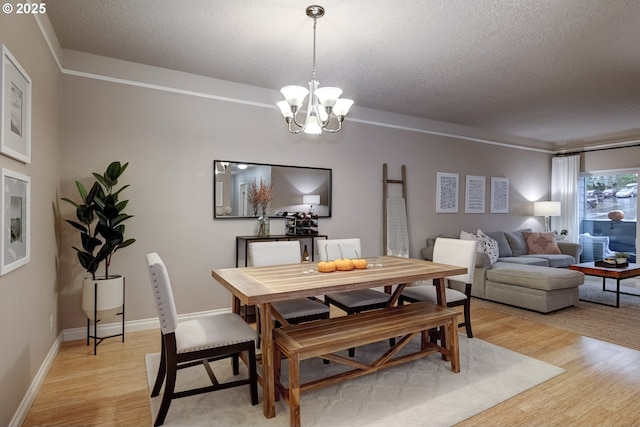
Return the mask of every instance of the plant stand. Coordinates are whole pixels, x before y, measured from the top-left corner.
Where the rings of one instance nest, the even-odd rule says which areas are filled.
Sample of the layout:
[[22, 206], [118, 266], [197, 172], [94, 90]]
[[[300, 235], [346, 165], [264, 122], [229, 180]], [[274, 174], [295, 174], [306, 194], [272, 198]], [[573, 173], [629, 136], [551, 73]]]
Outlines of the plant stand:
[[[105, 339], [121, 336], [124, 344], [125, 336], [125, 278], [122, 276], [122, 284], [121, 305], [112, 308], [120, 310], [115, 313], [116, 316], [121, 316], [121, 320], [122, 324], [121, 333], [106, 336], [98, 337], [98, 324], [102, 319], [99, 312], [109, 311], [111, 309], [99, 309], [99, 298], [98, 300], [100, 281], [98, 280], [93, 280], [93, 313], [87, 313], [87, 346], [91, 345], [89, 340], [93, 339], [93, 345], [94, 355], [97, 355], [97, 346]], [[91, 325], [93, 319], [93, 334], [91, 334]], [[90, 314], [94, 315], [92, 320]]]

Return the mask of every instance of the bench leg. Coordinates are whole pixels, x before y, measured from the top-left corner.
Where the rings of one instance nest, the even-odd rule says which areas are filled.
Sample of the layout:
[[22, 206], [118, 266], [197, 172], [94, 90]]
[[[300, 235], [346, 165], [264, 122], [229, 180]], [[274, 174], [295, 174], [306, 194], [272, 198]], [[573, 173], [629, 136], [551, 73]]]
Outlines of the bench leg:
[[279, 389], [278, 389], [277, 385], [281, 383], [281, 352], [278, 346], [274, 346], [274, 384], [276, 385], [275, 389], [275, 395], [274, 397], [275, 401], [279, 401], [280, 395]]
[[290, 417], [290, 427], [301, 427], [300, 412], [300, 371], [299, 367], [300, 361], [298, 353], [295, 353], [289, 356], [289, 395]]

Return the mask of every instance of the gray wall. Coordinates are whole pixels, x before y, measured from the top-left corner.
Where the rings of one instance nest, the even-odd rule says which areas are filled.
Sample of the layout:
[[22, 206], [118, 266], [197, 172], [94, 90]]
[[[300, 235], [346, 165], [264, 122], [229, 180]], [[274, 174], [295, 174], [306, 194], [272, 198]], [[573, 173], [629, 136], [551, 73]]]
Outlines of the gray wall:
[[[31, 219], [30, 262], [0, 277], [0, 322], [3, 326], [0, 333], [1, 350], [0, 357], [0, 425], [8, 425], [59, 333], [58, 296], [62, 289], [58, 286], [57, 273], [56, 218], [55, 211], [58, 198], [59, 168], [59, 103], [60, 73], [32, 16], [0, 13], [0, 43], [5, 45], [32, 79], [32, 107], [31, 164], [25, 164], [0, 154], [0, 167], [27, 175], [31, 180]], [[51, 315], [55, 318], [53, 330], [48, 329]]]
[[[382, 164], [388, 163], [391, 178], [399, 178], [401, 165], [406, 164], [408, 180], [408, 209], [411, 257], [419, 257], [426, 237], [461, 230], [516, 228], [526, 226], [540, 227], [538, 220], [531, 217], [531, 201], [543, 197], [549, 189], [550, 154], [541, 153], [356, 122], [347, 122], [342, 133], [317, 137], [287, 134], [284, 122], [276, 109], [228, 102], [82, 77], [65, 76], [63, 85], [62, 130], [61, 195], [75, 195], [74, 180], [89, 178], [90, 171], [102, 171], [111, 160], [131, 162], [123, 180], [132, 186], [124, 193], [130, 200], [128, 211], [137, 216], [127, 224], [128, 235], [137, 239], [136, 244], [114, 255], [111, 271], [126, 275], [128, 320], [155, 317], [150, 293], [144, 255], [156, 250], [167, 263], [172, 278], [178, 311], [184, 313], [228, 307], [231, 295], [211, 278], [210, 269], [233, 266], [235, 258], [235, 235], [254, 234], [255, 220], [212, 220], [213, 159], [220, 159], [333, 168], [333, 217], [320, 220], [320, 232], [334, 238], [357, 237], [362, 238], [364, 257], [382, 253]], [[510, 214], [436, 214], [435, 210], [436, 172], [460, 173], [460, 212], [464, 212], [464, 180], [466, 174], [487, 176], [487, 186], [491, 176], [510, 177]], [[82, 327], [85, 320], [79, 308], [81, 272], [70, 247], [79, 237], [69, 226], [61, 230], [61, 283], [64, 289], [60, 297], [62, 328]], [[284, 233], [284, 220], [272, 219], [271, 233]], [[73, 214], [65, 205], [63, 215]]]
[[[333, 168], [333, 217], [320, 221], [320, 231], [334, 238], [358, 236], [363, 240], [363, 257], [382, 253], [382, 163], [389, 164], [390, 178], [399, 178], [402, 163], [407, 166], [410, 255], [418, 258], [426, 236], [481, 228], [490, 230], [526, 227], [542, 228], [540, 219], [531, 217], [531, 201], [547, 197], [549, 191], [550, 153], [512, 148], [504, 144], [523, 141], [482, 131], [354, 107], [342, 133], [319, 137], [291, 136], [274, 104], [280, 98], [278, 92], [65, 51], [59, 55], [64, 71], [60, 73], [32, 16], [0, 15], [0, 42], [5, 43], [33, 78], [32, 163], [25, 165], [0, 155], [0, 165], [32, 177], [32, 234], [30, 263], [0, 278], [3, 296], [0, 302], [3, 324], [0, 360], [0, 425], [8, 424], [61, 331], [86, 326], [80, 307], [81, 270], [71, 245], [78, 245], [78, 234], [60, 219], [73, 216], [70, 205], [58, 205], [59, 197], [76, 197], [74, 180], [89, 181], [91, 171], [102, 172], [111, 160], [131, 162], [122, 182], [132, 185], [123, 195], [131, 200], [128, 211], [136, 217], [127, 223], [128, 235], [138, 242], [114, 256], [111, 270], [127, 276], [127, 320], [154, 318], [144, 255], [157, 250], [170, 268], [178, 312], [185, 313], [229, 307], [230, 295], [211, 278], [211, 269], [234, 265], [235, 235], [254, 234], [254, 220], [213, 220], [213, 159], [220, 159]], [[510, 214], [464, 214], [464, 178], [466, 174], [487, 176], [510, 178]], [[456, 214], [435, 214], [436, 172], [460, 173], [460, 213]], [[501, 142], [493, 144], [437, 135], [452, 134]], [[272, 220], [272, 232], [284, 231], [283, 220]], [[54, 330], [49, 332], [49, 316], [54, 315]], [[77, 72], [88, 72], [90, 77], [78, 76]]]

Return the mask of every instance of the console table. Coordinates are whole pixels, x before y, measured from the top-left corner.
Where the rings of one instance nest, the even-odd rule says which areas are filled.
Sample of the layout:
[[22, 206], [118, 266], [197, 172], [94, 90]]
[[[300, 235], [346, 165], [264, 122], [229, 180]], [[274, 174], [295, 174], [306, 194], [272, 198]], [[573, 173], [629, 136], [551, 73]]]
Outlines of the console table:
[[279, 241], [284, 240], [289, 241], [294, 240], [298, 241], [307, 239], [311, 240], [311, 260], [314, 260], [315, 250], [315, 240], [319, 238], [328, 239], [327, 235], [320, 234], [312, 235], [288, 235], [285, 234], [281, 235], [273, 235], [261, 237], [256, 235], [248, 236], [236, 236], [236, 258], [235, 267], [239, 267], [240, 252], [240, 248], [244, 246], [244, 267], [248, 266], [248, 246], [250, 242], [269, 241]]

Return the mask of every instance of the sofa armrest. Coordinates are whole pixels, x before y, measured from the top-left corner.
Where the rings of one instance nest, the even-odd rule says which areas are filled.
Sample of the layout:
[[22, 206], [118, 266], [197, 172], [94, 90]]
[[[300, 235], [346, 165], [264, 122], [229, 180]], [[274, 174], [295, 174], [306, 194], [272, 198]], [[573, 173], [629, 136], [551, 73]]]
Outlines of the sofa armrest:
[[424, 259], [429, 261], [433, 260], [433, 253], [434, 247], [432, 246], [428, 246], [422, 249], [422, 254]]
[[561, 242], [557, 242], [559, 248], [562, 253], [571, 256], [578, 262], [580, 261], [580, 255], [582, 252], [582, 245], [578, 243], [569, 242], [565, 242], [559, 241]]
[[491, 261], [489, 257], [485, 252], [479, 251], [477, 252], [476, 261], [476, 269], [482, 268], [487, 269], [491, 269], [492, 265]]
[[604, 259], [605, 243], [603, 242], [590, 239], [588, 242], [586, 240], [584, 243], [583, 251], [581, 255], [581, 262], [591, 262], [600, 260]]

